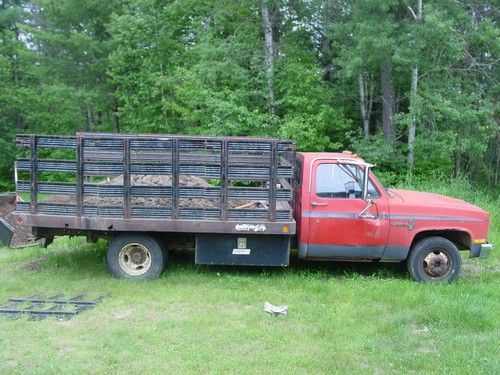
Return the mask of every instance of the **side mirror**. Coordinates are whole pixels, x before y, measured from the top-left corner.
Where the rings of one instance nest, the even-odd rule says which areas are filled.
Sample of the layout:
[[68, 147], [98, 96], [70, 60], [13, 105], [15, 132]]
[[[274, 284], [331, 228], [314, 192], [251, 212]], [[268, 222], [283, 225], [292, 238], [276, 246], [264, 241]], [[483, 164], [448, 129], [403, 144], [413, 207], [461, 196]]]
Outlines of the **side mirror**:
[[370, 213], [368, 213], [368, 210], [376, 203], [371, 199], [369, 199], [368, 198], [366, 207], [357, 215], [358, 218], [369, 219], [376, 219], [378, 215], [374, 215]]
[[355, 185], [354, 181], [349, 181], [345, 183], [345, 188], [346, 196], [350, 196], [351, 194], [355, 194]]

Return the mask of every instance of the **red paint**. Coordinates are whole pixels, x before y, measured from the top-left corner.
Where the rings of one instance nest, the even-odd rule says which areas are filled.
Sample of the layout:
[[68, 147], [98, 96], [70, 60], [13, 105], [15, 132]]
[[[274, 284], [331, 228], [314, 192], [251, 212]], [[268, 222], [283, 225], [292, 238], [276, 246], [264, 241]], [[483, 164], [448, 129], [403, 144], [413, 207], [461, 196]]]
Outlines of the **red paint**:
[[459, 231], [467, 236], [469, 249], [473, 246], [473, 241], [479, 239], [487, 239], [489, 220], [489, 214], [480, 208], [461, 200], [435, 194], [395, 189], [386, 190], [370, 172], [370, 180], [379, 192], [379, 196], [373, 199], [373, 204], [367, 209], [365, 217], [357, 217], [369, 204], [361, 198], [323, 197], [316, 195], [317, 182], [316, 177], [319, 164], [341, 164], [358, 165], [362, 168], [366, 164], [362, 159], [342, 153], [297, 153], [298, 165], [301, 165], [301, 186], [295, 185], [295, 200], [294, 215], [297, 222], [298, 243], [307, 245], [372, 246], [409, 248], [417, 235], [425, 231]]

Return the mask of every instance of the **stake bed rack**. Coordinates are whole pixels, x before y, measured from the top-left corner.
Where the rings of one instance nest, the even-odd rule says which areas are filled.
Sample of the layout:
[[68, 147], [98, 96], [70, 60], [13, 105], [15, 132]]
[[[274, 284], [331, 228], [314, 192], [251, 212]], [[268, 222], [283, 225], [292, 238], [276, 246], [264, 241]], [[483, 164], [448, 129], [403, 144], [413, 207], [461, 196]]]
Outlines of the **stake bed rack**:
[[[15, 214], [37, 230], [58, 234], [80, 233], [87, 231], [135, 231], [213, 233], [238, 233], [234, 224], [265, 224], [267, 234], [295, 234], [295, 222], [292, 217], [295, 146], [293, 142], [266, 138], [173, 136], [169, 135], [136, 135], [77, 133], [75, 137], [26, 135], [17, 135], [16, 142], [26, 155], [16, 161], [16, 189], [18, 193], [29, 193], [30, 201], [18, 202]], [[154, 185], [136, 184], [133, 176], [159, 177]], [[182, 182], [182, 178], [196, 178], [205, 182], [192, 187]], [[264, 203], [257, 207], [244, 207], [235, 203], [245, 201]], [[42, 200], [40, 194], [49, 195], [49, 199]], [[59, 176], [59, 182], [52, 181], [55, 175]]]

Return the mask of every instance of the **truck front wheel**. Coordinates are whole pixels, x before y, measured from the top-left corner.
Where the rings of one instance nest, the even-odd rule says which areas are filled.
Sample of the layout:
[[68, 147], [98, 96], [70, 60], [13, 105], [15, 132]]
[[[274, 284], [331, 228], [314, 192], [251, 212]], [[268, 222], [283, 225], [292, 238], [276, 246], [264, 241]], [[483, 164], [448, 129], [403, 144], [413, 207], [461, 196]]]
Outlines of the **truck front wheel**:
[[409, 273], [416, 281], [429, 283], [434, 282], [450, 282], [456, 279], [459, 275], [461, 268], [461, 259], [460, 254], [456, 246], [450, 241], [441, 237], [427, 237], [416, 243], [412, 248], [407, 263]]
[[119, 278], [138, 279], [138, 280], [155, 278], [160, 275], [164, 268], [165, 264], [165, 255], [161, 246], [156, 239], [149, 235], [143, 234], [122, 234], [113, 239], [108, 248], [106, 256], [107, 264], [110, 271], [113, 275]]

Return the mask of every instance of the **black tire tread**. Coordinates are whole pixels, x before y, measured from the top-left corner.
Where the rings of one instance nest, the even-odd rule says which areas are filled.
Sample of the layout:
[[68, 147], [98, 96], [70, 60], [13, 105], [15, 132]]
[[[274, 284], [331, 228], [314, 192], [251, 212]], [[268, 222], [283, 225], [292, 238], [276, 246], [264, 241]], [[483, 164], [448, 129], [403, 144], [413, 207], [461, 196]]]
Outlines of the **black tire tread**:
[[[410, 254], [407, 261], [407, 267], [410, 274], [416, 281], [429, 283], [436, 282], [451, 282], [459, 276], [462, 262], [460, 254], [454, 243], [445, 238], [437, 236], [430, 236], [422, 239], [415, 244], [410, 251]], [[428, 275], [422, 270], [421, 263], [425, 257], [432, 248], [438, 248], [447, 252], [450, 258], [451, 258], [452, 266], [449, 273], [443, 277], [435, 278]]]

